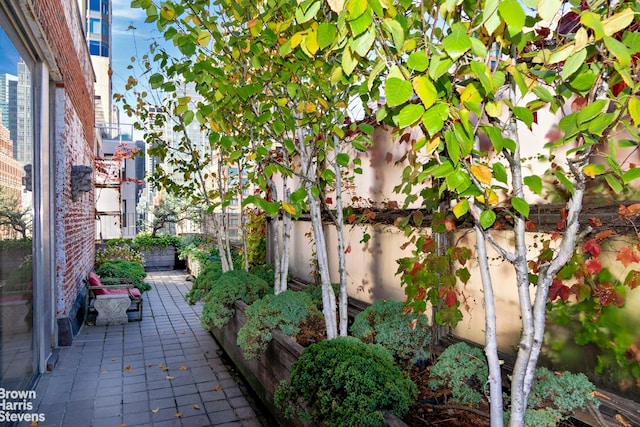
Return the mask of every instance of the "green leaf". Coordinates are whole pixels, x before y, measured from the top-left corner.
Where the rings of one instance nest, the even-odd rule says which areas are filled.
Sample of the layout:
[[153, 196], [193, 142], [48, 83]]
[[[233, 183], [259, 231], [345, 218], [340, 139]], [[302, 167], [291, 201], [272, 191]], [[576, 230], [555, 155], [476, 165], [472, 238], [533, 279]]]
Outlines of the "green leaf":
[[605, 174], [605, 179], [607, 182], [609, 186], [616, 194], [620, 194], [623, 190], [623, 184], [612, 175], [607, 174], [606, 176]]
[[521, 31], [525, 24], [526, 16], [520, 4], [517, 0], [505, 0], [500, 2], [498, 9], [499, 13], [505, 21], [508, 26], [511, 33], [516, 33]]
[[433, 173], [433, 177], [436, 178], [445, 178], [455, 171], [452, 163], [448, 161], [446, 161], [439, 165], [434, 169]]
[[387, 105], [390, 107], [401, 105], [410, 99], [413, 93], [413, 89], [411, 83], [402, 79], [393, 77], [387, 79], [385, 83], [385, 90]]
[[318, 27], [317, 34], [318, 43], [321, 50], [332, 44], [335, 39], [337, 35], [337, 28], [334, 24], [326, 22], [322, 22]]
[[634, 167], [623, 173], [622, 178], [623, 184], [627, 184], [636, 179], [640, 178], [640, 167]]
[[588, 176], [593, 178], [594, 177], [602, 174], [606, 171], [604, 166], [605, 165], [592, 163], [587, 165], [583, 167], [583, 173]]
[[512, 110], [515, 116], [520, 120], [527, 125], [530, 129], [533, 123], [533, 114], [528, 108], [524, 107], [520, 107], [514, 106]]
[[356, 19], [365, 13], [368, 7], [368, 3], [367, 0], [350, 0], [346, 3], [347, 7], [347, 11], [346, 16], [347, 21], [351, 21]]
[[491, 93], [493, 89], [492, 81], [489, 77], [489, 71], [485, 63], [480, 61], [471, 61], [471, 70], [475, 73], [480, 82], [487, 93]]
[[342, 58], [342, 68], [344, 72], [347, 76], [351, 75], [358, 63], [357, 59], [352, 56], [351, 47], [348, 45], [344, 47]]
[[569, 56], [566, 60], [563, 68], [561, 73], [562, 79], [566, 80], [572, 75], [581, 67], [585, 60], [587, 55], [587, 49], [582, 49], [579, 51]]
[[445, 134], [445, 141], [448, 154], [454, 165], [457, 165], [460, 159], [460, 155], [461, 151], [460, 144], [453, 133], [454, 132], [449, 132]]
[[574, 194], [575, 188], [574, 189], [574, 184], [570, 181], [562, 171], [555, 171], [554, 175], [556, 176], [556, 177], [565, 188], [572, 194]]
[[413, 88], [415, 92], [421, 100], [425, 109], [430, 108], [434, 104], [438, 97], [437, 90], [434, 85], [431, 81], [426, 75], [422, 75], [417, 77], [412, 80]]
[[536, 175], [531, 175], [533, 176], [528, 176], [524, 177], [524, 184], [533, 192], [538, 195], [542, 194], [543, 184], [541, 177]]
[[345, 153], [338, 153], [336, 157], [336, 161], [340, 166], [344, 167], [348, 167], [350, 158], [349, 159], [349, 155]]
[[594, 32], [595, 40], [601, 40], [604, 34], [604, 29], [602, 23], [600, 19], [600, 15], [594, 12], [586, 11], [581, 14], [580, 21], [585, 27], [591, 28]]
[[508, 182], [508, 175], [505, 166], [501, 163], [496, 161], [493, 165], [493, 177], [498, 181], [507, 184]]
[[469, 203], [467, 199], [463, 199], [454, 206], [453, 211], [454, 215], [458, 218], [459, 218], [466, 214], [469, 210]]
[[300, 24], [307, 22], [314, 18], [321, 6], [322, 2], [320, 1], [316, 1], [309, 6], [304, 12], [303, 8], [299, 6], [296, 10], [295, 15], [297, 23]]
[[480, 221], [479, 221], [482, 228], [486, 229], [490, 227], [494, 224], [496, 219], [496, 215], [493, 211], [489, 210], [484, 210], [480, 215]]
[[425, 110], [422, 105], [410, 104], [403, 107], [398, 116], [398, 127], [402, 128], [413, 125], [420, 120]]
[[194, 114], [195, 114], [193, 110], [189, 110], [185, 112], [183, 118], [184, 124], [187, 126], [192, 123], [192, 122], [194, 118]]
[[628, 107], [629, 113], [636, 127], [640, 127], [640, 98], [636, 96], [632, 96], [629, 100]]
[[155, 89], [161, 86], [163, 82], [164, 79], [161, 73], [155, 73], [149, 77], [149, 82], [151, 86], [151, 88]]
[[461, 57], [465, 52], [471, 48], [471, 42], [469, 37], [466, 33], [464, 26], [456, 24], [453, 27], [453, 31], [441, 42], [444, 49], [451, 58], [454, 61]]
[[496, 29], [500, 26], [501, 20], [498, 11], [498, 7], [501, 0], [487, 0], [484, 7], [483, 12], [483, 16], [484, 26], [488, 34], [492, 35]]
[[361, 57], [365, 57], [369, 51], [375, 40], [375, 28], [370, 26], [369, 30], [364, 33], [352, 42], [351, 46], [354, 51]]
[[589, 104], [577, 112], [576, 120], [578, 125], [580, 125], [589, 121], [602, 114], [607, 105], [610, 101], [602, 99]]
[[410, 55], [407, 60], [407, 66], [412, 69], [419, 72], [424, 72], [428, 68], [429, 64], [429, 60], [427, 56], [426, 51], [421, 50], [416, 52], [415, 52]]
[[551, 22], [552, 20], [558, 12], [562, 4], [562, 0], [538, 0], [538, 14], [542, 19], [546, 21]]
[[521, 215], [526, 218], [528, 218], [530, 211], [530, 207], [528, 203], [523, 199], [518, 197], [514, 197], [511, 199], [511, 203], [514, 209]]
[[534, 86], [532, 90], [535, 95], [540, 99], [545, 102], [550, 103], [554, 101], [553, 95], [544, 87], [542, 86]]
[[395, 48], [399, 51], [402, 47], [404, 43], [404, 30], [402, 26], [399, 22], [394, 19], [390, 18], [385, 18], [382, 24], [382, 29], [390, 35], [391, 35]]
[[353, 37], [355, 37], [370, 29], [372, 26], [373, 21], [372, 18], [372, 11], [369, 9], [359, 17], [354, 20], [349, 22], [349, 26], [350, 26]]
[[630, 53], [626, 46], [621, 42], [610, 36], [605, 36], [604, 41], [605, 45], [610, 52], [615, 56], [619, 63], [621, 67], [625, 67], [630, 61], [631, 57]]

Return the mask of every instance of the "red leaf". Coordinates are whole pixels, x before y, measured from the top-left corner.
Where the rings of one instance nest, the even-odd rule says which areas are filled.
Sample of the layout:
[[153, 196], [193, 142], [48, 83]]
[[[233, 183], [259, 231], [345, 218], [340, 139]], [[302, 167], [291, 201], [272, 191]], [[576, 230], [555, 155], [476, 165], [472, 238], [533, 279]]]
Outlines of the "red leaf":
[[331, 197], [327, 197], [326, 199], [326, 203], [328, 204], [332, 204], [333, 202], [332, 198]]
[[533, 113], [533, 123], [538, 124], [538, 113], [539, 112], [535, 111]]
[[435, 240], [431, 238], [427, 238], [423, 243], [422, 247], [422, 251], [426, 253], [434, 253], [437, 249], [437, 244]]
[[595, 239], [591, 239], [584, 243], [583, 248], [583, 249], [594, 257], [600, 256], [599, 255], [601, 251], [601, 246], [599, 242]]
[[452, 231], [453, 231], [456, 229], [456, 225], [454, 221], [453, 220], [449, 218], [445, 218], [444, 221], [443, 220], [447, 232]]
[[455, 290], [451, 289], [447, 292], [447, 294], [445, 299], [445, 303], [446, 303], [448, 307], [452, 307], [456, 305], [457, 300], [457, 296]]
[[525, 227], [526, 231], [532, 232], [536, 230], [536, 226], [534, 222], [530, 220], [527, 220], [525, 224]]
[[601, 219], [597, 217], [592, 217], [588, 219], [590, 226], [595, 227], [600, 227], [603, 225]]
[[586, 97], [578, 97], [572, 102], [571, 107], [572, 112], [575, 112], [582, 109], [587, 105], [588, 101]]
[[420, 270], [424, 267], [423, 266], [420, 262], [415, 262], [412, 269], [409, 273], [409, 274], [413, 276], [414, 275]]
[[549, 130], [545, 136], [545, 138], [549, 140], [550, 143], [554, 143], [562, 139], [563, 135], [562, 131], [557, 127], [554, 127]]
[[603, 240], [607, 238], [613, 234], [613, 231], [609, 229], [596, 233], [595, 238], [599, 240]]
[[635, 262], [640, 262], [640, 253], [636, 252], [633, 246], [626, 246], [621, 248], [616, 257], [616, 260], [620, 261], [626, 267], [631, 264]]
[[350, 225], [351, 224], [356, 220], [357, 216], [356, 214], [352, 214], [347, 217], [347, 221]]
[[391, 152], [387, 152], [385, 156], [385, 160], [387, 164], [388, 164], [392, 163], [393, 159], [393, 154]]
[[345, 249], [344, 253], [345, 251], [345, 254], [347, 254], [351, 252], [351, 245], [350, 245]]
[[560, 212], [561, 220], [564, 221], [568, 218], [568, 209], [566, 208], [561, 208]]
[[558, 221], [556, 225], [557, 230], [559, 231], [563, 231], [565, 227], [565, 222], [563, 221]]
[[601, 261], [597, 258], [593, 258], [595, 259], [590, 259], [585, 262], [585, 266], [589, 274], [594, 274], [599, 273], [602, 269]]
[[634, 289], [640, 286], [640, 271], [635, 270], [631, 270], [628, 274], [625, 280], [624, 284], [631, 289]]

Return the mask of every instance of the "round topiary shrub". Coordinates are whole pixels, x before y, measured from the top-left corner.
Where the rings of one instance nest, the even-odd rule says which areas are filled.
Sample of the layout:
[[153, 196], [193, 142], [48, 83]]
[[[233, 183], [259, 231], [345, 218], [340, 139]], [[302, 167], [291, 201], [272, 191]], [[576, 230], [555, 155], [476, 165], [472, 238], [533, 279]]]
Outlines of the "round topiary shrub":
[[427, 316], [414, 313], [404, 314], [405, 305], [401, 302], [392, 300], [378, 300], [356, 316], [351, 327], [352, 335], [368, 343], [380, 344], [391, 352], [399, 363], [415, 363], [429, 359], [429, 353], [427, 349], [431, 339]]
[[151, 286], [143, 281], [146, 276], [146, 273], [143, 266], [140, 262], [121, 259], [112, 259], [104, 262], [95, 272], [102, 278], [127, 278], [131, 279], [134, 285], [142, 292], [150, 290]]
[[290, 384], [282, 384], [275, 394], [276, 405], [285, 410], [286, 416], [297, 415], [328, 426], [387, 426], [383, 411], [390, 411], [401, 418], [413, 403], [417, 395], [417, 387], [394, 363], [393, 357], [386, 349], [379, 345], [367, 344], [354, 337], [339, 337], [331, 340], [326, 340], [306, 348], [299, 359], [293, 364]]
[[274, 286], [275, 276], [275, 269], [274, 265], [270, 264], [265, 264], [263, 265], [257, 265], [250, 268], [249, 271], [253, 274], [261, 278], [267, 282], [270, 286]]
[[472, 347], [462, 342], [450, 346], [439, 356], [437, 362], [431, 367], [431, 380], [429, 384], [432, 389], [446, 388], [451, 390], [451, 401], [465, 405], [477, 406], [482, 400], [484, 396], [484, 387], [488, 379], [488, 367], [485, 355], [480, 349]]
[[273, 292], [272, 288], [262, 279], [244, 270], [233, 270], [221, 274], [218, 279], [213, 282], [211, 286], [211, 290], [206, 294], [202, 313], [201, 322], [205, 328], [215, 327], [219, 328], [225, 325], [235, 313], [233, 306], [236, 300], [241, 300], [248, 304], [250, 304], [268, 294]]
[[246, 311], [246, 322], [238, 332], [237, 343], [244, 351], [244, 355], [247, 360], [258, 359], [265, 350], [272, 338], [272, 330], [279, 328], [284, 334], [294, 337], [300, 332], [302, 324], [313, 317], [317, 320], [323, 320], [323, 315], [316, 307], [310, 295], [303, 292], [296, 292], [289, 289], [277, 295], [268, 295], [250, 305]]
[[212, 284], [222, 275], [222, 267], [220, 261], [213, 261], [207, 265], [201, 273], [194, 279], [193, 279], [191, 288], [185, 296], [185, 300], [188, 304], [193, 305], [204, 299], [205, 295], [211, 290]]

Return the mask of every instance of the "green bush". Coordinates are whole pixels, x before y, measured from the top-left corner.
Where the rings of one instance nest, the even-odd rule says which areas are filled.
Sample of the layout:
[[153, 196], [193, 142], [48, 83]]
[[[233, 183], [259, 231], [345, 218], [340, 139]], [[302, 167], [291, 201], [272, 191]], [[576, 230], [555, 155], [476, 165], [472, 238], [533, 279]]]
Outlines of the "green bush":
[[[589, 402], [596, 406], [600, 403], [594, 395], [595, 387], [583, 373], [574, 374], [566, 371], [559, 375], [542, 367], [536, 369], [525, 416], [525, 427], [553, 427], [565, 420], [578, 408], [586, 409]], [[465, 343], [458, 343], [447, 348], [440, 356], [431, 371], [432, 379], [430, 384], [433, 389], [445, 387], [451, 390], [451, 401], [466, 405], [477, 406], [483, 398], [485, 385], [488, 378], [488, 369], [484, 353], [479, 349], [471, 347]], [[509, 411], [504, 414], [509, 418]]]
[[296, 292], [289, 289], [277, 295], [267, 295], [263, 298], [256, 301], [247, 308], [245, 325], [238, 331], [237, 344], [243, 349], [246, 360], [259, 359], [272, 338], [272, 330], [278, 328], [287, 335], [293, 337], [299, 333], [302, 323], [313, 317], [323, 320], [323, 315], [316, 307], [310, 296], [303, 292]]
[[267, 282], [270, 286], [274, 286], [275, 276], [275, 267], [271, 264], [265, 264], [261, 265], [250, 267], [249, 271], [253, 274], [261, 278]]
[[272, 291], [268, 284], [262, 279], [254, 275], [243, 270], [234, 270], [223, 273], [212, 285], [211, 289], [206, 295], [201, 320], [202, 325], [206, 328], [216, 327], [219, 328], [225, 325], [230, 319], [234, 313], [233, 305], [236, 300], [243, 300], [245, 303], [250, 304]]
[[100, 268], [107, 260], [119, 259], [141, 263], [142, 263], [142, 258], [140, 253], [129, 246], [122, 245], [118, 246], [109, 246], [104, 249], [96, 251], [95, 259], [95, 263], [94, 265], [96, 269]]
[[597, 407], [600, 402], [594, 395], [595, 387], [583, 373], [575, 374], [567, 371], [557, 374], [545, 368], [536, 368], [532, 389], [528, 401], [528, 408], [525, 415], [525, 427], [555, 427], [568, 418], [577, 409], [586, 410], [589, 402]]
[[188, 304], [193, 305], [202, 300], [208, 293], [211, 289], [213, 284], [222, 274], [222, 267], [220, 261], [215, 261], [208, 264], [204, 269], [192, 282], [192, 286], [185, 296], [185, 299]]
[[141, 233], [136, 235], [132, 243], [132, 247], [137, 250], [147, 250], [156, 247], [166, 248], [170, 246], [173, 246], [179, 251], [181, 243], [181, 239], [177, 236], [171, 235], [159, 235], [155, 237], [151, 237], [151, 233]]
[[[322, 285], [318, 284], [311, 284], [305, 288], [304, 292], [309, 294], [311, 296], [317, 307], [321, 308], [323, 304], [322, 295]], [[332, 287], [337, 298], [338, 298], [340, 289], [340, 285], [337, 283], [331, 283]]]
[[431, 337], [427, 316], [414, 313], [403, 314], [405, 306], [402, 302], [390, 300], [378, 300], [356, 316], [351, 327], [352, 335], [368, 343], [379, 344], [388, 349], [400, 363], [415, 363], [429, 359], [430, 354], [427, 350]]
[[488, 379], [488, 368], [485, 355], [480, 349], [472, 347], [462, 342], [450, 346], [441, 354], [431, 370], [431, 380], [429, 384], [432, 389], [446, 388], [451, 390], [451, 401], [465, 405], [477, 406], [482, 400], [484, 396], [484, 387]]
[[[406, 413], [417, 397], [417, 387], [394, 363], [393, 356], [382, 346], [364, 343], [353, 337], [339, 337], [334, 339], [322, 341], [305, 349], [299, 359], [293, 364], [290, 384], [282, 383], [275, 395], [276, 406], [285, 409], [286, 415], [298, 415], [328, 426], [387, 426], [383, 413], [386, 409], [401, 417]], [[301, 405], [305, 405], [312, 413], [307, 413]]]
[[119, 259], [106, 260], [95, 272], [102, 278], [130, 278], [135, 286], [142, 292], [152, 289], [150, 285], [144, 282], [144, 278], [146, 277], [146, 273], [142, 264], [138, 262]]

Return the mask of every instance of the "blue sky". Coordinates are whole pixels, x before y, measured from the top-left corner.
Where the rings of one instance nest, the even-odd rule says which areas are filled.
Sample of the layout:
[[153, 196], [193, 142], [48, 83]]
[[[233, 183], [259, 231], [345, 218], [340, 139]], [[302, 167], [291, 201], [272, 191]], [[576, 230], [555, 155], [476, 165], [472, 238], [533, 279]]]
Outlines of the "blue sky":
[[7, 74], [17, 75], [17, 68], [16, 64], [20, 61], [20, 56], [13, 46], [12, 42], [9, 39], [2, 29], [0, 27], [0, 74], [8, 73]]

